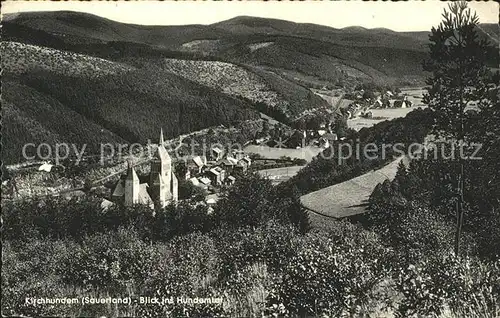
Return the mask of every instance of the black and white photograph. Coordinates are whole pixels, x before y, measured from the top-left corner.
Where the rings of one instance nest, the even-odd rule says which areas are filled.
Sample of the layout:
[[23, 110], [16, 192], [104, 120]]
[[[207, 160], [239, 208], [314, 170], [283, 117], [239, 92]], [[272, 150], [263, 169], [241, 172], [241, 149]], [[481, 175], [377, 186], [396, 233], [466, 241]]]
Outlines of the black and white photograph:
[[499, 3], [492, 1], [44, 1], [1, 1], [1, 317], [221, 317], [500, 318], [500, 50]]

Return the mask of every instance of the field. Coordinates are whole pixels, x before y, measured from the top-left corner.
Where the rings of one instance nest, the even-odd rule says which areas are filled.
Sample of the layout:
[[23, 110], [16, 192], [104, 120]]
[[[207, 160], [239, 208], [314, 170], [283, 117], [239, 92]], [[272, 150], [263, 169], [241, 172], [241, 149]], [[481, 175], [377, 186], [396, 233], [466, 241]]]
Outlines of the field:
[[300, 200], [302, 205], [306, 208], [319, 214], [330, 217], [339, 218], [350, 216], [365, 212], [365, 207], [371, 194], [376, 186], [387, 179], [392, 180], [396, 174], [398, 166], [403, 157], [401, 157], [381, 169], [369, 172], [365, 174], [347, 181], [301, 196]]
[[409, 100], [413, 103], [413, 107], [418, 106], [424, 106], [423, 102], [422, 101], [423, 96], [426, 91], [424, 88], [405, 88], [401, 89], [402, 94], [407, 94], [408, 96], [408, 100]]
[[[423, 103], [422, 99], [426, 89], [420, 88], [404, 88], [400, 90], [402, 94], [407, 96], [407, 99], [412, 102], [413, 106], [410, 108], [400, 108], [378, 109], [373, 109], [369, 110], [373, 113], [373, 118], [356, 118], [347, 120], [349, 127], [358, 131], [363, 128], [372, 126], [376, 124], [385, 120], [391, 120], [400, 117], [404, 117], [415, 108], [422, 108], [426, 107]], [[391, 105], [393, 102], [391, 100]]]
[[290, 166], [288, 167], [276, 168], [260, 170], [259, 169], [258, 174], [271, 180], [273, 184], [277, 184], [285, 181], [289, 179], [298, 173], [298, 171], [302, 169], [304, 167], [302, 166]]
[[280, 148], [275, 148], [266, 146], [254, 145], [250, 145], [244, 148], [245, 153], [252, 153], [260, 155], [264, 158], [271, 159], [278, 159], [282, 157], [287, 157], [294, 158], [303, 159], [309, 162], [323, 150], [323, 149], [317, 147], [309, 146], [298, 149]]
[[363, 128], [367, 127], [371, 127], [378, 123], [386, 120], [390, 120], [401, 117], [404, 117], [410, 112], [417, 108], [425, 108], [423, 107], [414, 107], [410, 108], [374, 109], [369, 110], [373, 113], [373, 118], [360, 118], [362, 117], [347, 120], [348, 127], [358, 131]]

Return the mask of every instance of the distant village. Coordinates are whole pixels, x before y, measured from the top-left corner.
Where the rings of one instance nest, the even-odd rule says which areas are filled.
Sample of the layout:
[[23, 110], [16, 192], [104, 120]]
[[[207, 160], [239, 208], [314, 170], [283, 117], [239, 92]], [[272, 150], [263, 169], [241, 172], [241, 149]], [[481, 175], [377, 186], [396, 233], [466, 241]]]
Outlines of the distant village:
[[354, 101], [345, 110], [349, 119], [359, 117], [370, 118], [374, 116], [370, 109], [394, 108], [409, 108], [413, 106], [413, 102], [408, 99], [408, 95], [403, 95], [399, 92], [394, 93], [389, 90], [383, 92], [360, 89], [346, 95], [345, 97]]

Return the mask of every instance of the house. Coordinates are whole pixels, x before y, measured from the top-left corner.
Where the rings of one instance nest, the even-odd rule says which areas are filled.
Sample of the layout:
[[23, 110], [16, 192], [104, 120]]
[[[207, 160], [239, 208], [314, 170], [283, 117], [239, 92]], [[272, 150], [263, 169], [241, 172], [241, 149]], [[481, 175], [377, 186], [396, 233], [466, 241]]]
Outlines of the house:
[[51, 172], [53, 165], [50, 164], [46, 162], [44, 163], [40, 166], [39, 165], [38, 171], [42, 171]]
[[235, 165], [237, 165], [238, 161], [236, 158], [230, 157], [228, 156], [219, 163], [220, 166], [229, 173], [231, 173], [232, 172]]
[[242, 150], [238, 149], [234, 149], [233, 151], [232, 149], [232, 157], [233, 157], [237, 160], [239, 160], [243, 158], [244, 156], [245, 158], [245, 152]]
[[250, 167], [252, 162], [252, 161], [249, 156], [246, 156], [239, 161], [240, 163], [240, 161], [244, 164], [248, 167]]
[[255, 139], [255, 144], [259, 145], [264, 144], [266, 144], [270, 139], [270, 137], [268, 136], [264, 137], [262, 137]]
[[374, 108], [382, 108], [383, 106], [383, 104], [381, 100], [379, 99], [377, 99], [372, 106]]
[[240, 172], [245, 173], [248, 168], [248, 166], [244, 161], [240, 160], [237, 165], [236, 164], [233, 168], [233, 172]]
[[212, 194], [205, 197], [205, 202], [208, 207], [208, 212], [209, 214], [213, 212], [214, 208], [213, 208], [215, 204], [216, 204], [219, 199], [219, 196], [216, 194]]
[[338, 140], [338, 138], [337, 134], [328, 132], [321, 137], [319, 139], [319, 146], [323, 148], [329, 148], [334, 142]]
[[210, 154], [213, 161], [220, 161], [218, 160], [222, 159], [224, 152], [221, 148], [217, 147], [213, 147], [212, 149], [211, 147]]
[[205, 197], [205, 201], [208, 205], [212, 205], [216, 203], [219, 199], [219, 195], [217, 194], [210, 194]]
[[210, 179], [206, 177], [203, 177], [198, 179], [200, 183], [200, 186], [203, 187], [207, 188], [211, 185], [211, 181]]
[[359, 113], [361, 107], [359, 104], [355, 103], [353, 103], [348, 106], [346, 110], [348, 115], [348, 118], [351, 119], [357, 117]]
[[200, 180], [203, 178], [199, 178], [193, 177], [188, 181], [194, 186], [200, 188], [204, 190], [207, 190], [209, 185], [210, 185], [211, 181], [209, 179], [205, 178], [205, 183]]
[[403, 100], [395, 100], [393, 103], [393, 107], [396, 108], [406, 108], [406, 106]]
[[205, 156], [192, 156], [194, 157], [189, 157], [186, 161], [186, 167], [189, 173], [189, 177], [195, 176], [201, 173], [202, 173], [203, 167], [207, 165], [207, 160]]
[[330, 147], [330, 143], [328, 142], [329, 141], [323, 138], [321, 138], [317, 141], [316, 145], [321, 148], [324, 148], [325, 149]]
[[129, 162], [126, 175], [117, 182], [112, 192], [112, 197], [113, 201], [123, 204], [126, 206], [132, 206], [136, 204], [143, 204], [153, 208], [155, 202], [161, 207], [165, 206], [170, 202], [174, 202], [178, 200], [178, 181], [172, 169], [172, 161], [164, 146], [163, 132], [161, 131], [159, 144], [153, 157], [150, 164], [150, 173], [148, 177], [149, 181], [145, 183], [141, 183], [137, 174], [133, 166]]
[[103, 199], [101, 202], [100, 206], [102, 211], [106, 211], [107, 210], [111, 207], [115, 205], [115, 203], [106, 199]]
[[408, 101], [406, 96], [403, 100], [395, 100], [393, 104], [393, 107], [396, 108], [407, 108], [412, 106], [412, 105], [411, 101]]
[[322, 136], [322, 137], [330, 142], [333, 142], [338, 140], [338, 138], [337, 134], [333, 133], [331, 133], [329, 132]]
[[228, 185], [233, 185], [235, 183], [236, 179], [234, 176], [228, 176], [226, 179], [225, 183]]
[[218, 186], [222, 185], [223, 182], [225, 178], [225, 170], [220, 167], [216, 167], [211, 169], [210, 169], [207, 174], [207, 177], [211, 180], [211, 184], [214, 185]]

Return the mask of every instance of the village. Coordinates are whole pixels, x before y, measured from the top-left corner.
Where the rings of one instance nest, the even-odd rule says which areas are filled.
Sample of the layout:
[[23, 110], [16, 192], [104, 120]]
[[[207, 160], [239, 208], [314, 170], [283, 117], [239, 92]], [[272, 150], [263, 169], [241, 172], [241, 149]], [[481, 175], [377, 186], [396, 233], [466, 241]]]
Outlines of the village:
[[[254, 138], [241, 147], [237, 148], [225, 147], [221, 145], [211, 146], [206, 153], [195, 152], [172, 160], [165, 146], [169, 143], [164, 140], [162, 131], [158, 145], [151, 145], [155, 148], [153, 157], [140, 160], [126, 160], [126, 169], [122, 168], [106, 175], [101, 179], [88, 181], [89, 185], [78, 186], [64, 185], [57, 190], [50, 187], [43, 187], [46, 194], [61, 195], [67, 198], [84, 197], [89, 190], [102, 198], [102, 208], [106, 209], [113, 204], [123, 204], [127, 205], [142, 204], [152, 207], [156, 204], [162, 207], [169, 203], [179, 200], [179, 182], [184, 190], [186, 186], [197, 190], [189, 191], [204, 197], [203, 202], [211, 208], [219, 200], [220, 192], [234, 184], [239, 176], [250, 170], [272, 180], [276, 184], [287, 180], [294, 175], [317, 155], [324, 150], [345, 139], [345, 128], [354, 128], [359, 124], [372, 125], [377, 122], [393, 118], [374, 115], [381, 111], [394, 112], [405, 111], [416, 105], [421, 106], [422, 93], [419, 89], [407, 90], [373, 90], [360, 88], [341, 93], [330, 90], [312, 90], [323, 98], [336, 95], [340, 96], [330, 110], [308, 114], [296, 122], [293, 128], [270, 118], [263, 117], [264, 124], [262, 130], [255, 132]], [[29, 181], [29, 189], [16, 180], [4, 181], [2, 186], [12, 194], [32, 195], [37, 193], [32, 184], [43, 183], [54, 178], [61, 166], [55, 165], [50, 160], [38, 163], [34, 162], [25, 168], [31, 180], [35, 177], [36, 182]], [[335, 107], [347, 123], [345, 127], [336, 120], [334, 113]], [[181, 199], [188, 198], [181, 193]], [[144, 163], [149, 163], [149, 168]]]

